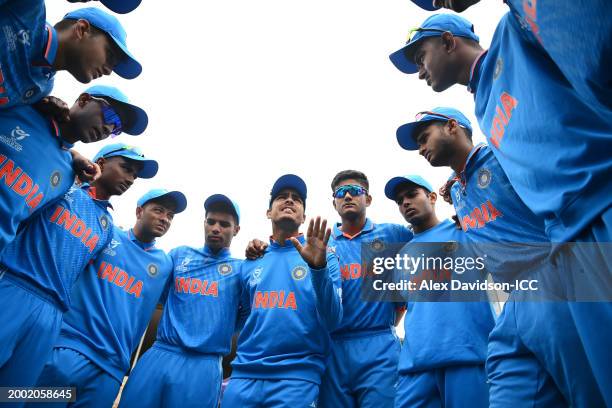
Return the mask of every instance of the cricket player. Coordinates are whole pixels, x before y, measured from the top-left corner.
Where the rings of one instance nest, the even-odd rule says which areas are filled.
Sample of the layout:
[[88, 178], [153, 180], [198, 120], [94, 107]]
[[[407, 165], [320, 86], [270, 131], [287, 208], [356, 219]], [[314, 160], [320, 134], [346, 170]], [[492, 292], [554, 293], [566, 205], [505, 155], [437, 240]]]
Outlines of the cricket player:
[[175, 214], [182, 212], [186, 208], [187, 200], [181, 192], [162, 189], [153, 189], [144, 194], [138, 201], [136, 209], [136, 223], [132, 229], [124, 231], [114, 225], [112, 241], [77, 280], [71, 294], [72, 308], [64, 315], [59, 338], [51, 356], [38, 380], [38, 386], [51, 387], [76, 387], [77, 402], [68, 405], [76, 407], [111, 407], [123, 380], [129, 369], [131, 356], [136, 349], [172, 271], [172, 260], [163, 250], [156, 248], [156, 240], [168, 232]]
[[393, 407], [400, 344], [395, 332], [395, 326], [403, 316], [404, 306], [388, 302], [365, 302], [361, 297], [362, 276], [366, 271], [361, 257], [362, 245], [381, 245], [408, 242], [412, 237], [412, 232], [406, 227], [395, 224], [376, 224], [366, 217], [366, 211], [372, 200], [369, 190], [369, 181], [364, 173], [352, 169], [338, 172], [332, 181], [333, 205], [342, 220], [335, 225], [328, 245], [339, 258], [342, 282], [343, 304], [343, 315], [341, 323], [332, 333], [331, 352], [321, 385], [319, 403], [320, 407]]
[[117, 18], [97, 8], [82, 8], [66, 14], [63, 19], [54, 26], [45, 23], [46, 13], [43, 0], [0, 0], [0, 25], [4, 31], [0, 39], [0, 109], [37, 102], [52, 91], [55, 72], [65, 70], [80, 82], [87, 83], [104, 75], [110, 75], [113, 71], [123, 78], [132, 79], [140, 74], [142, 67], [129, 51], [126, 44], [126, 32]]
[[272, 188], [267, 215], [272, 224], [272, 237], [264, 256], [255, 260], [245, 260], [242, 266], [241, 279], [245, 297], [243, 304], [250, 305], [250, 311], [238, 340], [237, 356], [233, 363], [233, 374], [223, 397], [222, 407], [255, 407], [264, 406], [287, 407], [311, 407], [316, 405], [320, 385], [330, 347], [329, 333], [338, 327], [342, 318], [341, 287], [338, 261], [335, 255], [326, 249], [332, 231], [326, 228], [327, 222], [319, 217], [310, 221], [306, 238], [298, 232], [305, 219], [304, 211], [307, 195], [306, 183], [299, 177], [292, 174], [286, 174], [277, 179]]
[[[511, 16], [507, 15], [499, 23], [489, 50], [482, 50], [470, 22], [456, 15], [438, 14], [428, 18], [406, 46], [390, 57], [403, 72], [419, 72], [419, 77], [426, 80], [434, 91], [440, 92], [457, 83], [463, 84], [474, 94], [476, 116], [492, 150], [520, 199], [539, 217], [544, 219], [547, 236], [551, 242], [580, 242], [569, 254], [570, 258], [581, 259], [584, 273], [567, 289], [578, 293], [569, 300], [594, 300], [603, 302], [572, 302], [568, 304], [600, 389], [608, 405], [612, 404], [612, 371], [605, 362], [612, 360], [612, 352], [608, 345], [608, 333], [596, 328], [612, 326], [612, 262], [609, 244], [612, 240], [612, 196], [606, 192], [612, 165], [609, 155], [610, 122], [608, 117], [587, 104], [571, 87], [567, 80], [548, 58], [521, 38]], [[572, 261], [563, 268], [563, 276], [579, 276]], [[538, 78], [534, 81], [525, 81], [525, 72]], [[557, 252], [558, 264], [565, 264], [564, 255]], [[599, 251], [597, 246], [594, 242], [602, 243]]]
[[[76, 142], [92, 143], [123, 132], [135, 135], [142, 133], [149, 122], [145, 111], [135, 105], [130, 104], [127, 98], [121, 91], [114, 87], [98, 85], [89, 88], [82, 93], [68, 112], [70, 120], [60, 122], [47, 118], [40, 114], [30, 105], [24, 105], [0, 111], [0, 180], [4, 181], [0, 186], [0, 253], [15, 237], [20, 223], [45, 206], [66, 193], [74, 181], [74, 162], [71, 149]], [[45, 160], [40, 160], [41, 151], [45, 153]]]
[[[527, 43], [539, 49], [549, 57], [576, 91], [581, 99], [589, 106], [604, 110], [609, 114], [612, 109], [612, 75], [609, 68], [612, 63], [612, 11], [607, 0], [580, 0], [570, 1], [542, 0], [533, 1], [515, 0], [503, 0], [510, 10], [508, 22], [516, 27], [516, 34], [520, 35]], [[423, 9], [431, 11], [444, 7], [460, 13], [481, 0], [411, 0]], [[532, 74], [531, 79], [537, 81], [539, 77]]]
[[[101, 3], [115, 13], [124, 14], [128, 13], [136, 9], [140, 4], [142, 0], [100, 0]], [[88, 2], [92, 0], [67, 0], [72, 3], [79, 2]]]
[[184, 246], [173, 249], [170, 253], [174, 267], [172, 272], [162, 318], [159, 325], [156, 342], [142, 357], [131, 374], [122, 395], [120, 407], [199, 407], [218, 408], [222, 378], [221, 360], [230, 350], [232, 337], [237, 328], [241, 293], [240, 270], [241, 261], [232, 257], [230, 253], [230, 245], [240, 228], [240, 211], [238, 205], [223, 194], [215, 194], [205, 199], [205, 245], [201, 249]]
[[[452, 108], [441, 107], [419, 113], [415, 121], [401, 126], [397, 131], [398, 142], [405, 150], [416, 150], [434, 166], [450, 166], [454, 172], [451, 182], [450, 196], [467, 239], [475, 243], [521, 243], [522, 264], [512, 267], [507, 265], [517, 261], [516, 256], [501, 257], [490, 244], [488, 258], [497, 258], [498, 262], [489, 262], [489, 271], [496, 281], [510, 282], [535, 272], [527, 268], [532, 264], [541, 279], [550, 279], [550, 275], [560, 272], [549, 264], [548, 250], [541, 254], [536, 245], [534, 254], [529, 253], [530, 243], [547, 242], [543, 221], [527, 208], [516, 193], [490, 147], [484, 144], [473, 146], [471, 139], [472, 129], [470, 121], [460, 112]], [[513, 290], [489, 338], [487, 365], [491, 407], [519, 406], [527, 402], [549, 407], [566, 406], [602, 406], [603, 400], [585, 354], [582, 344], [572, 320], [568, 303], [563, 302], [531, 301], [529, 293]]]
[[36, 216], [29, 219], [14, 241], [8, 245], [0, 258], [0, 309], [4, 311], [0, 316], [0, 384], [7, 386], [30, 386], [34, 385], [55, 344], [61, 327], [62, 314], [70, 309], [72, 287], [78, 276], [92, 260], [98, 257], [112, 240], [112, 218], [108, 211], [110, 196], [124, 194], [137, 177], [148, 178], [155, 176], [158, 166], [156, 161], [146, 159], [139, 149], [119, 143], [104, 146], [93, 159], [102, 169], [102, 176], [90, 185], [74, 186], [60, 199], [38, 212]]
[[[447, 406], [452, 407], [489, 407], [488, 388], [486, 381], [485, 363], [489, 333], [494, 325], [494, 316], [484, 293], [482, 302], [409, 301], [404, 322], [405, 335], [399, 362], [399, 378], [395, 400], [395, 408]], [[414, 238], [405, 247], [410, 247], [412, 243], [460, 243], [464, 242], [465, 233], [449, 220], [439, 221], [435, 211], [437, 196], [429, 182], [416, 174], [390, 178], [385, 187], [385, 195], [397, 203], [400, 213], [413, 228]]]

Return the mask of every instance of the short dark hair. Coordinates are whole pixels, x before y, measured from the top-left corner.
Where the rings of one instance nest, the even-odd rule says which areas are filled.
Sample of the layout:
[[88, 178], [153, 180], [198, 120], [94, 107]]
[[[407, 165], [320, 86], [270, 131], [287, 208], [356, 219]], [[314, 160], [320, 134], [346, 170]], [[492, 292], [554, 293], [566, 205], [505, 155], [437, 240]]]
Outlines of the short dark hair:
[[236, 216], [235, 210], [234, 210], [226, 204], [221, 202], [217, 202], [212, 204], [211, 204], [208, 209], [205, 213], [205, 217], [207, 217], [209, 212], [218, 212], [228, 214], [232, 216], [234, 220], [235, 225], [239, 225], [237, 214]]
[[333, 179], [331, 183], [331, 187], [332, 191], [335, 191], [336, 187], [343, 181], [351, 179], [358, 181], [361, 184], [369, 191], [369, 182], [366, 175], [362, 172], [355, 170], [343, 170], [336, 174]]
[[[62, 19], [54, 25], [54, 29], [59, 31], [68, 29], [72, 27], [79, 20], [75, 19]], [[91, 30], [94, 35], [106, 34], [104, 31], [90, 24]]]
[[[423, 129], [433, 124], [440, 127], [444, 126], [447, 122], [448, 121], [440, 120], [441, 121], [436, 120], [434, 121], [429, 121], [418, 124], [415, 128], [412, 134], [415, 140], [417, 135], [423, 131]], [[459, 127], [465, 132], [467, 138], [471, 141], [472, 141], [472, 131], [469, 129], [462, 126]]]
[[161, 196], [163, 197], [157, 197], [149, 200], [142, 205], [143, 208], [148, 205], [151, 204], [155, 204], [163, 206], [163, 207], [171, 209], [173, 211], [175, 211], [177, 207], [177, 202], [171, 198]]

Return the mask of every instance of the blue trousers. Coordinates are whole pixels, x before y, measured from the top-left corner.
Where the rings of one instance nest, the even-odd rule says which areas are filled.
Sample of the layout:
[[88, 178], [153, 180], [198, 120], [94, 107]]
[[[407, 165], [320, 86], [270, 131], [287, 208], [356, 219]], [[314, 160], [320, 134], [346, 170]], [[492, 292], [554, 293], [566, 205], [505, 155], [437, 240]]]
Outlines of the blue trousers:
[[400, 341], [390, 329], [382, 332], [351, 337], [337, 338], [332, 341], [332, 347], [320, 388], [319, 403], [320, 408], [351, 408], [355, 407], [370, 408], [378, 408], [393, 407], [397, 377], [397, 369], [400, 352]]
[[264, 380], [254, 379], [232, 378], [229, 383], [224, 393], [221, 408], [317, 408], [318, 385], [309, 381], [288, 379], [284, 380]]

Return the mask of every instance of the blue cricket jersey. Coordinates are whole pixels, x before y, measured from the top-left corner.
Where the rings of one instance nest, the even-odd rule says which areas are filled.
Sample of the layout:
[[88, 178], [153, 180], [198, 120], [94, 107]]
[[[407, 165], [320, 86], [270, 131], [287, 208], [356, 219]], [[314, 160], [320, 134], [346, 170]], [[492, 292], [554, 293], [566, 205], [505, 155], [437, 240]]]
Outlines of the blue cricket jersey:
[[25, 104], [32, 104], [50, 93], [53, 87], [54, 77], [55, 72], [52, 68], [56, 55], [58, 44], [57, 34], [54, 28], [46, 22], [46, 12], [44, 0], [0, 0], [0, 26], [2, 30], [0, 38], [0, 109]]
[[64, 314], [60, 337], [55, 346], [73, 349], [85, 356], [120, 382], [129, 370], [130, 358], [149, 322], [172, 270], [172, 260], [164, 251], [155, 247], [155, 242], [145, 243], [138, 240], [134, 235], [132, 230], [125, 232], [114, 226], [112, 240], [95, 260], [87, 266], [86, 271], [80, 275], [72, 290], [72, 305], [70, 311]]
[[[437, 302], [413, 301], [408, 303], [404, 321], [405, 337], [402, 347], [398, 368], [400, 374], [404, 374], [446, 366], [462, 364], [483, 364], [486, 360], [488, 336], [495, 323], [491, 307], [486, 298], [481, 302]], [[465, 241], [465, 233], [457, 228], [449, 219], [428, 230], [414, 235], [411, 243], [424, 242], [456, 242], [460, 243]]]
[[[526, 244], [541, 243], [548, 241], [545, 233], [543, 220], [537, 216], [521, 201], [489, 146], [481, 144], [474, 147], [468, 156], [464, 169], [459, 175], [455, 175], [456, 182], [451, 186], [451, 197], [463, 230], [467, 234], [466, 239], [476, 243], [506, 243], [510, 242]], [[509, 263], [514, 261], [511, 255], [504, 254], [504, 247], [487, 247], [490, 252], [487, 266], [496, 281], [512, 281], [521, 272], [521, 268], [508, 267]], [[524, 245], [524, 257], [530, 256], [545, 257], [548, 253], [545, 247]], [[502, 268], [498, 267], [502, 264], [507, 264]]]
[[333, 331], [332, 336], [339, 336], [356, 332], [373, 331], [384, 329], [389, 329], [394, 326], [396, 313], [397, 305], [391, 302], [366, 302], [361, 299], [362, 274], [368, 269], [363, 264], [361, 251], [363, 245], [398, 244], [408, 242], [412, 237], [412, 232], [404, 226], [393, 224], [376, 224], [367, 219], [363, 229], [354, 236], [345, 235], [340, 229], [341, 224], [336, 224], [333, 229], [332, 237], [329, 242], [329, 247], [335, 252], [339, 259], [342, 288], [343, 318], [337, 329]]
[[231, 348], [231, 340], [236, 329], [242, 288], [240, 280], [240, 265], [243, 261], [231, 257], [230, 251], [226, 248], [214, 253], [206, 245], [202, 248], [192, 248], [185, 245], [172, 250], [170, 253], [174, 266], [169, 283], [167, 298], [157, 334], [157, 341], [186, 351], [207, 354], [227, 355]]
[[[525, 41], [517, 32], [515, 19], [507, 13], [498, 25], [490, 49], [474, 62], [468, 88], [474, 94], [477, 120], [496, 157], [522, 201], [537, 215], [545, 219], [546, 232], [552, 242], [571, 241], [602, 212], [612, 204], [612, 198], [607, 189], [612, 168], [610, 157], [610, 122], [583, 102], [551, 60]], [[530, 74], [534, 81], [527, 80]]]
[[19, 285], [54, 303], [61, 310], [66, 311], [70, 308], [72, 287], [78, 276], [86, 267], [110, 242], [112, 235], [112, 218], [107, 209], [110, 205], [108, 201], [94, 199], [93, 187], [86, 185], [81, 187], [74, 185], [62, 198], [38, 212], [35, 216], [30, 218], [14, 240], [8, 245], [0, 258], [0, 263], [5, 274], [4, 278], [9, 279]]
[[[0, 215], [0, 254], [8, 243], [14, 239], [20, 223], [47, 204], [63, 195], [73, 183], [75, 177], [72, 167], [72, 157], [69, 150], [72, 146], [63, 140], [55, 123], [46, 119], [30, 106], [20, 106], [14, 108], [0, 111]], [[44, 160], [39, 159], [44, 155]]]
[[[269, 379], [298, 379], [320, 384], [330, 346], [329, 332], [337, 327], [342, 318], [341, 283], [337, 257], [330, 251], [327, 255], [327, 264], [325, 268], [316, 270], [309, 267], [288, 239], [283, 246], [272, 240], [261, 259], [243, 261], [241, 277], [245, 299], [243, 303], [250, 305], [250, 311], [238, 340], [237, 356], [233, 362], [232, 378]], [[301, 234], [298, 238], [303, 245], [305, 240]]]
[[[545, 52], [552, 60], [582, 99], [586, 105], [603, 109], [608, 114], [612, 113], [612, 73], [610, 69], [612, 62], [612, 9], [608, 0], [575, 0], [569, 1], [547, 0], [528, 1], [522, 0], [505, 0], [514, 18], [510, 23], [514, 25], [518, 34], [531, 45]], [[534, 80], [539, 80], [539, 76], [533, 75]]]

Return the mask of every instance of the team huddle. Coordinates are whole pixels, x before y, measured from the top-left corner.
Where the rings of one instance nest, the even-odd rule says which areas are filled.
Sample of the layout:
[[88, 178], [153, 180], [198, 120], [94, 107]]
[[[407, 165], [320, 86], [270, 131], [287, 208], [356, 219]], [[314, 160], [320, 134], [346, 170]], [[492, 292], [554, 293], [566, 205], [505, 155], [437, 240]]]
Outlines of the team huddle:
[[[188, 207], [185, 194], [164, 188], [151, 189], [136, 202], [134, 227], [124, 230], [114, 224], [109, 200], [126, 192], [140, 178], [154, 178], [160, 166], [137, 147], [120, 142], [106, 145], [90, 160], [74, 149], [75, 142], [92, 143], [123, 133], [140, 136], [148, 126], [148, 114], [114, 86], [95, 85], [85, 89], [71, 107], [52, 94], [55, 72], [65, 70], [83, 84], [114, 72], [127, 80], [137, 78], [143, 68], [127, 47], [125, 30], [115, 14], [93, 7], [76, 8], [54, 25], [47, 24], [44, 0], [0, 0], [0, 310], [0, 387], [76, 387], [76, 399], [56, 406], [112, 407], [126, 376], [119, 407], [509, 407], [612, 407], [612, 355], [608, 341], [612, 320], [612, 250], [612, 198], [610, 194], [612, 124], [612, 11], [605, 1], [504, 0], [510, 10], [499, 22], [489, 50], [482, 49], [474, 24], [457, 14], [436, 12], [411, 31], [405, 45], [389, 56], [392, 64], [404, 74], [416, 74], [438, 93], [458, 83], [474, 95], [475, 115], [488, 144], [472, 143], [473, 124], [453, 106], [423, 107], [414, 120], [396, 129], [399, 147], [420, 153], [433, 167], [449, 167], [450, 178], [437, 190], [421, 174], [389, 175], [384, 195], [398, 205], [398, 223], [376, 223], [366, 216], [371, 200], [368, 177], [359, 170], [341, 170], [331, 180], [332, 201], [341, 221], [332, 225], [320, 217], [310, 219], [303, 235], [308, 187], [298, 175], [284, 174], [271, 184], [267, 214], [273, 232], [268, 243], [255, 239], [248, 246], [245, 259], [234, 258], [229, 250], [242, 222], [239, 204], [222, 193], [205, 198], [204, 247], [179, 246], [167, 253], [156, 247], [156, 240], [167, 233], [174, 217]], [[401, 301], [366, 301], [362, 292], [368, 267], [363, 258], [363, 246], [400, 244], [405, 252], [421, 243], [514, 244], [550, 247], [541, 260], [518, 267], [502, 256], [486, 270], [495, 282], [511, 282], [531, 274], [553, 283], [556, 301], [539, 301], [518, 290], [512, 290], [498, 317], [486, 297], [476, 301], [418, 301], [407, 294]], [[164, 305], [156, 340], [131, 370], [130, 361], [158, 304]], [[446, 7], [459, 13], [480, 0], [411, 0], [426, 11]], [[141, 0], [100, 0], [111, 12], [125, 14], [137, 8]], [[230, 353], [235, 336], [237, 345], [230, 381], [223, 386], [222, 358]], [[441, 220], [434, 209], [439, 196], [454, 206], [455, 220]], [[406, 338], [400, 343], [394, 328], [403, 321]]]

